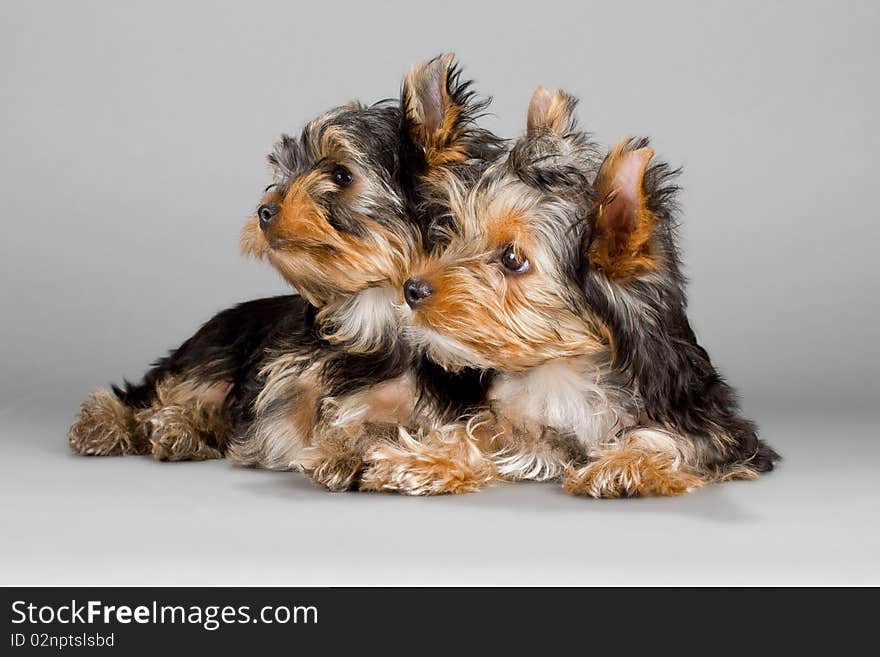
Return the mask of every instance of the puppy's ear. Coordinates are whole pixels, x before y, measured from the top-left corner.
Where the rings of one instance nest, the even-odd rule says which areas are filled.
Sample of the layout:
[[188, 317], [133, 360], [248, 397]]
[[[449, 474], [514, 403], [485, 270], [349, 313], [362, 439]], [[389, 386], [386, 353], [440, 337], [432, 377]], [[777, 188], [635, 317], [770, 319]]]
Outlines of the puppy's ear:
[[540, 85], [533, 94], [528, 108], [527, 119], [527, 134], [534, 135], [547, 132], [563, 136], [576, 130], [575, 110], [578, 99], [560, 90], [551, 91]]
[[481, 156], [478, 151], [484, 132], [473, 125], [490, 100], [477, 100], [470, 88], [472, 82], [460, 80], [460, 68], [456, 62], [453, 54], [444, 54], [414, 67], [406, 77], [403, 85], [401, 101], [406, 131], [414, 145], [423, 155], [427, 166], [442, 166]]
[[645, 141], [625, 140], [612, 149], [603, 162], [596, 177], [595, 188], [597, 203], [593, 216], [591, 241], [588, 249], [589, 261], [609, 278], [624, 278], [656, 268], [656, 249], [652, 239], [657, 221], [655, 214], [649, 209], [648, 196], [646, 190], [646, 176], [654, 152]]
[[578, 129], [575, 114], [578, 99], [560, 90], [550, 91], [540, 85], [533, 94], [528, 107], [526, 132], [516, 143], [509, 153], [508, 164], [513, 172], [526, 184], [541, 190], [557, 194], [575, 194], [585, 202], [590, 202], [592, 187], [589, 183], [593, 178], [598, 164], [595, 147], [588, 133]]

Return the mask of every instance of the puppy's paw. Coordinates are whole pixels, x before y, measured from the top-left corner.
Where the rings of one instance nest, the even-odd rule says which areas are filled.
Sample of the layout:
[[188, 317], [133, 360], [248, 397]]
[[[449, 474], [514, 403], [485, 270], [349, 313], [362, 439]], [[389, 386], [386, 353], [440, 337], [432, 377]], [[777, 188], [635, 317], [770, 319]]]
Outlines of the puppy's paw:
[[[220, 448], [224, 441], [223, 433], [225, 428], [220, 421], [202, 410], [181, 405], [168, 405], [142, 412], [139, 416], [150, 414], [148, 419], [151, 451], [155, 459], [162, 461], [199, 461], [223, 458], [223, 452]], [[140, 421], [146, 421], [145, 417], [139, 417]]]
[[303, 470], [311, 480], [332, 492], [339, 492], [357, 489], [364, 467], [364, 462], [360, 454], [338, 454], [331, 457], [322, 458], [310, 457], [302, 466]]
[[705, 485], [705, 480], [681, 470], [674, 457], [665, 453], [635, 448], [610, 448], [602, 452], [588, 465], [579, 469], [568, 467], [563, 482], [564, 489], [571, 494], [601, 498], [635, 497], [642, 496], [671, 496], [680, 495]]
[[110, 392], [105, 390], [96, 390], [82, 405], [78, 417], [67, 433], [70, 447], [78, 454], [100, 456], [149, 453], [149, 443], [141, 428], [135, 420], [133, 410], [124, 404]]
[[446, 436], [440, 440], [421, 442], [402, 431], [400, 441], [396, 444], [385, 442], [373, 448], [367, 455], [367, 466], [360, 483], [361, 490], [390, 491], [411, 495], [433, 495], [471, 493], [492, 482], [496, 477], [494, 469], [480, 451], [465, 437], [458, 435]]

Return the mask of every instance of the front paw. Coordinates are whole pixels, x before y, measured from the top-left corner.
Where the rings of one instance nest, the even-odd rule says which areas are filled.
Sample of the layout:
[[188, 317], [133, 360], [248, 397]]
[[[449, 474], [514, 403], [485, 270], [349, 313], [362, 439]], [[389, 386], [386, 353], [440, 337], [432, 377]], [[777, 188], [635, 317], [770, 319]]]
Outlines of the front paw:
[[341, 492], [357, 489], [364, 469], [364, 462], [360, 455], [353, 454], [324, 459], [304, 468], [306, 474], [314, 482], [332, 492]]
[[137, 419], [141, 422], [148, 422], [151, 449], [154, 459], [161, 461], [200, 461], [224, 458], [220, 447], [228, 430], [227, 426], [219, 413], [207, 412], [195, 406], [170, 405], [139, 412]]
[[362, 477], [360, 486], [361, 490], [378, 491], [391, 491], [411, 495], [431, 495], [471, 493], [492, 482], [495, 477], [494, 472], [489, 463], [470, 443], [453, 441], [432, 445], [423, 444], [406, 435], [402, 435], [399, 445], [385, 442], [373, 448], [366, 458], [368, 465]]
[[563, 482], [564, 489], [571, 494], [601, 498], [637, 497], [644, 496], [671, 496], [680, 495], [705, 485], [705, 480], [681, 470], [673, 457], [667, 454], [641, 449], [607, 449], [588, 465], [579, 469], [568, 467]]
[[132, 409], [124, 404], [109, 391], [97, 390], [82, 405], [78, 417], [67, 433], [70, 447], [79, 454], [100, 456], [113, 455], [142, 454], [149, 453], [149, 443], [144, 432], [135, 420]]

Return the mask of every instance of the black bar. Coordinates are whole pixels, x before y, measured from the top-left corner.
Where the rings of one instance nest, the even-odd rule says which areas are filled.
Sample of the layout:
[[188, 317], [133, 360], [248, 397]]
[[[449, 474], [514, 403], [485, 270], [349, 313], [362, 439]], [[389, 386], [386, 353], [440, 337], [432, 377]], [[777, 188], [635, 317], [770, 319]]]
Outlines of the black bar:
[[250, 655], [253, 650], [286, 649], [301, 654], [306, 648], [328, 654], [374, 646], [420, 653], [439, 649], [448, 654], [471, 654], [481, 645], [496, 651], [504, 646], [543, 655], [576, 640], [585, 653], [603, 646], [628, 654], [637, 646], [670, 649], [699, 646], [740, 648], [745, 654], [777, 643], [788, 648], [804, 640], [814, 649], [825, 644], [839, 652], [845, 645], [858, 645], [859, 634], [872, 626], [872, 605], [857, 604], [860, 591], [832, 589], [580, 589], [270, 588], [70, 588], [2, 588], [4, 627], [0, 654], [100, 651], [104, 654], [177, 653], [185, 648]]

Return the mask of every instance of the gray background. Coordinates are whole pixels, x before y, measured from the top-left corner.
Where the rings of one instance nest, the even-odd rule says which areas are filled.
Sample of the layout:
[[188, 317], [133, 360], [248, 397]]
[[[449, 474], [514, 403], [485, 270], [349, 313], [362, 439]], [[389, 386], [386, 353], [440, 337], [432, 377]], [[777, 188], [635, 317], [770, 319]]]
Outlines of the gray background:
[[[1, 583], [259, 582], [263, 583], [448, 582], [677, 582], [810, 581], [878, 583], [877, 434], [873, 419], [879, 370], [875, 254], [880, 238], [876, 188], [880, 5], [873, 2], [342, 3], [338, 2], [5, 2], [0, 5], [0, 222], [0, 363], [0, 489], [4, 495], [3, 524]], [[509, 137], [519, 133], [535, 85], [560, 86], [582, 98], [581, 120], [607, 145], [629, 134], [650, 134], [660, 155], [683, 169], [684, 242], [694, 327], [771, 441], [789, 457], [780, 472], [755, 483], [719, 487], [682, 499], [608, 503], [569, 499], [552, 486], [507, 486], [461, 499], [414, 500], [374, 495], [328, 495], [295, 476], [234, 470], [224, 463], [160, 466], [147, 459], [79, 460], [66, 452], [64, 433], [81, 399], [96, 385], [139, 375], [150, 360], [177, 344], [213, 313], [231, 303], [286, 290], [272, 270], [238, 256], [238, 232], [268, 179], [263, 156], [280, 132], [298, 130], [309, 117], [353, 97], [367, 101], [395, 95], [410, 64], [449, 49], [456, 52], [481, 92], [496, 97], [486, 125]]]

